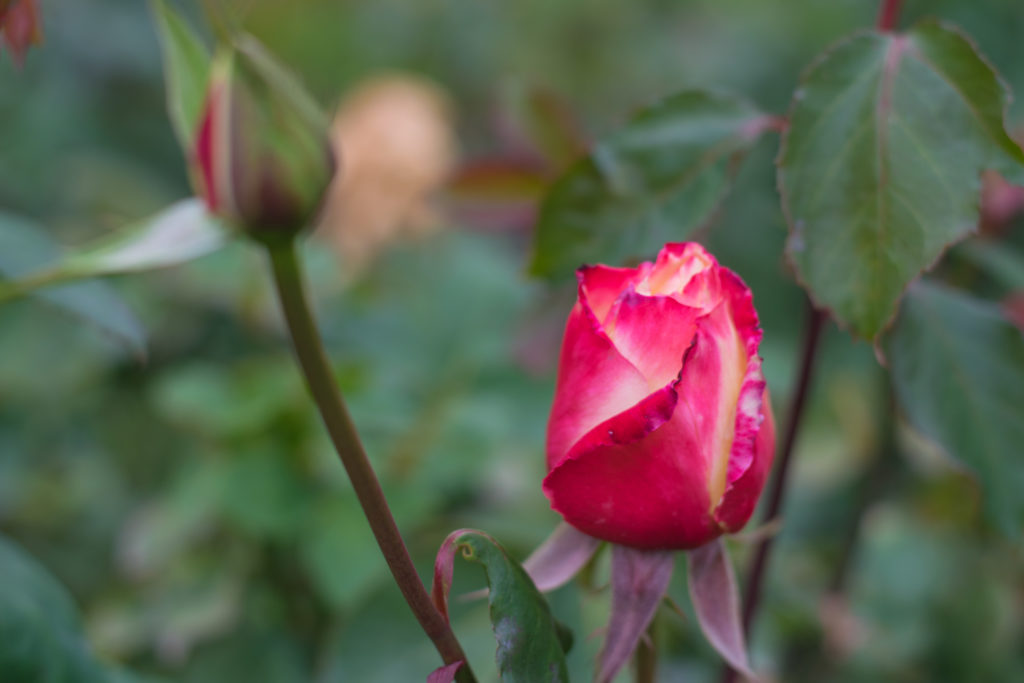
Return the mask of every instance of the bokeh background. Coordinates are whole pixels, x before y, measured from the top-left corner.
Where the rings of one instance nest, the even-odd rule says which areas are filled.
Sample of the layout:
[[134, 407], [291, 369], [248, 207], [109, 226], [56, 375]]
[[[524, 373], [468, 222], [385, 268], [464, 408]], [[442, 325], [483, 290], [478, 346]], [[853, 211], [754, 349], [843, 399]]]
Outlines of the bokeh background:
[[[553, 178], [565, 159], [542, 149], [531, 126], [531, 101], [555, 102], [584, 141], [611, 132], [639, 107], [685, 87], [734, 90], [769, 111], [783, 113], [803, 67], [831, 42], [873, 24], [877, 3], [866, 0], [418, 0], [238, 0], [228, 6], [334, 110], [346, 172], [306, 253], [324, 336], [344, 392], [422, 574], [448, 531], [465, 526], [485, 529], [521, 559], [559, 522], [541, 492], [544, 435], [559, 337], [573, 294], [527, 278], [531, 202], [466, 201], [443, 187], [467, 165], [486, 160], [538, 167]], [[0, 307], [0, 532], [60, 582], [76, 603], [88, 641], [102, 659], [156, 681], [416, 681], [436, 666], [436, 656], [395, 589], [293, 364], [259, 251], [238, 243], [186, 266], [112, 281], [149, 333], [148, 356], [141, 360], [90, 326], [32, 299]], [[783, 681], [1024, 681], [1024, 556], [1020, 541], [993, 533], [980, 517], [977, 483], [900, 422], [871, 347], [829, 327], [761, 615], [751, 641], [755, 668]], [[0, 209], [41, 222], [62, 245], [84, 243], [190, 194], [185, 167], [165, 112], [159, 47], [148, 4], [137, 0], [41, 1], [45, 44], [32, 50], [22, 71], [0, 58]], [[778, 417], [786, 406], [805, 309], [781, 256], [786, 229], [773, 180], [777, 137], [765, 136], [748, 160], [703, 242], [752, 286], [765, 331], [762, 354]], [[932, 14], [965, 28], [1015, 92], [1024, 92], [1024, 9], [1018, 0], [910, 0], [903, 23]], [[657, 621], [663, 680], [716, 681], [721, 667], [691, 618], [681, 562], [670, 593], [682, 612], [665, 609]], [[573, 680], [589, 680], [607, 609], [606, 570], [599, 565], [590, 577], [552, 594], [553, 609], [577, 634], [570, 660]], [[484, 604], [459, 604], [453, 620], [479, 674], [494, 681], [493, 642]], [[483, 573], [460, 563], [455, 591], [479, 588]], [[729, 545], [741, 570], [751, 543], [740, 536]], [[182, 1], [175, 6], [201, 26], [200, 7]], [[1024, 243], [1020, 219], [1006, 227], [1010, 241]], [[1024, 122], [1020, 102], [1009, 111], [1010, 124]]]

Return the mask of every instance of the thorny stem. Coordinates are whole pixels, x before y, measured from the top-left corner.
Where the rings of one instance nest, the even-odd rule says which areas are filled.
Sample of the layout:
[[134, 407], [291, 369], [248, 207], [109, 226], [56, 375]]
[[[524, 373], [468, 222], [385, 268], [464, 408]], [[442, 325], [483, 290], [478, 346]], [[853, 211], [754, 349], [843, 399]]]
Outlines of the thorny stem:
[[902, 0], [882, 0], [877, 19], [876, 26], [877, 30], [881, 32], [892, 32], [895, 28], [899, 16]]
[[[765, 517], [769, 522], [777, 518], [781, 509], [788, 479], [788, 471], [796, 438], [802, 419], [819, 346], [820, 337], [827, 315], [809, 303], [799, 371], [787, 414], [787, 422], [777, 467], [769, 494]], [[775, 535], [769, 535], [760, 542], [757, 548], [745, 582], [745, 598], [742, 619], [744, 633], [748, 634], [759, 607], [763, 580]], [[724, 683], [734, 681], [735, 672], [727, 668], [722, 677]]]
[[283, 244], [268, 245], [276, 288], [291, 336], [295, 352], [315, 402], [389, 568], [399, 588], [427, 636], [431, 639], [445, 664], [464, 662], [455, 678], [460, 683], [476, 683], [468, 662], [447, 620], [436, 608], [418, 574], [388, 506], [379, 482], [365, 452], [337, 386], [306, 297], [301, 269], [294, 240]]

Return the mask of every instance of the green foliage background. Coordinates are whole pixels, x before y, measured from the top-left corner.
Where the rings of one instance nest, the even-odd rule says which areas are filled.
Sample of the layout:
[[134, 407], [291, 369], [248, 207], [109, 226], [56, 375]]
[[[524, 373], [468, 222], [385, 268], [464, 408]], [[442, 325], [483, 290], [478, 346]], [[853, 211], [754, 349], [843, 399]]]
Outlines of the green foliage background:
[[[0, 308], [0, 532], [65, 585], [78, 607], [86, 638], [99, 659], [166, 681], [422, 681], [437, 659], [394, 588], [289, 356], [260, 254], [241, 243], [186, 266], [115, 281], [150, 334], [145, 364], [81, 323], [30, 299]], [[752, 648], [754, 665], [787, 681], [1008, 681], [1024, 679], [1024, 561], [1020, 537], [998, 535], [984, 521], [978, 484], [905, 427], [893, 410], [872, 348], [831, 327], [806, 427], [798, 446], [793, 485]], [[545, 421], [553, 387], [553, 367], [528, 372], [520, 361], [531, 326], [569, 306], [527, 275], [528, 239], [454, 225], [439, 237], [394, 248], [364, 274], [351, 282], [322, 243], [307, 248], [327, 345], [355, 418], [424, 577], [446, 533], [463, 526], [485, 529], [521, 560], [558, 522], [541, 493]], [[433, 78], [453, 94], [461, 143], [469, 156], [494, 153], [494, 111], [514, 89], [540, 84], [566, 97], [594, 138], [607, 135], [644, 104], [689, 86], [733, 90], [768, 112], [784, 112], [803, 66], [835, 39], [873, 23], [876, 3], [859, 0], [599, 1], [381, 0], [355, 2], [252, 0], [245, 25], [299, 72], [322, 102], [334, 102], [356, 81], [384, 69], [410, 70]], [[22, 73], [0, 62], [0, 207], [46, 223], [60, 243], [78, 245], [190, 193], [164, 104], [159, 50], [147, 6], [136, 0], [43, 1], [46, 45], [32, 52]], [[776, 411], [785, 405], [804, 313], [803, 298], [782, 260], [785, 232], [772, 163], [777, 137], [755, 145], [705, 242], [752, 287], [765, 331], [762, 353]], [[928, 12], [962, 26], [1016, 93], [1024, 93], [1024, 12], [1016, 0], [907, 2], [904, 25]], [[607, 608], [603, 567], [588, 581], [553, 594], [552, 611], [577, 634], [568, 663], [572, 680], [588, 680]], [[665, 680], [715, 681], [720, 667], [692, 621], [666, 611], [659, 623]], [[484, 603], [454, 603], [454, 624], [479, 674], [495, 678], [494, 645]], [[482, 586], [482, 572], [459, 562], [454, 593]], [[0, 577], [29, 591], [40, 574], [27, 571]], [[846, 608], [821, 597], [838, 584], [846, 591]], [[681, 568], [670, 594], [688, 609]], [[998, 282], [971, 282], [992, 299], [1004, 293]], [[1017, 221], [1007, 239], [1024, 250], [1024, 226]], [[741, 565], [749, 547], [740, 539], [730, 546]], [[847, 559], [845, 540], [855, 528], [860, 539]], [[1010, 110], [1010, 123], [1024, 119], [1020, 103]]]

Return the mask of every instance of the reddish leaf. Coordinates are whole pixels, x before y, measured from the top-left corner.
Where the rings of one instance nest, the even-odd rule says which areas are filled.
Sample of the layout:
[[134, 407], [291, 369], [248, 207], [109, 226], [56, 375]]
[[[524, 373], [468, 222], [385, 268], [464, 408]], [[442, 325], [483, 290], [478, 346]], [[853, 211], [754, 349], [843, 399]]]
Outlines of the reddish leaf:
[[607, 636], [600, 660], [599, 671], [595, 679], [599, 683], [609, 683], [631, 657], [666, 593], [674, 565], [674, 554], [670, 551], [644, 551], [617, 545], [612, 545], [612, 607]]
[[447, 197], [450, 210], [456, 219], [469, 225], [495, 231], [524, 230], [533, 224], [539, 200], [549, 181], [547, 169], [537, 161], [524, 158], [502, 157], [471, 162], [460, 169], [447, 187]]
[[431, 595], [433, 601], [439, 612], [448, 620], [448, 599], [453, 578], [455, 547], [460, 536], [471, 531], [467, 529], [461, 529], [451, 533], [444, 541], [439, 549], [435, 559], [435, 564]]
[[452, 683], [458, 670], [464, 663], [465, 662], [461, 661], [438, 668], [427, 676], [427, 683]]
[[734, 573], [720, 539], [688, 552], [689, 580], [689, 591], [701, 629], [710, 643], [734, 670], [750, 678], [755, 678], [749, 667], [744, 636], [740, 618], [740, 599]]
[[547, 173], [544, 168], [531, 160], [510, 158], [497, 158], [468, 163], [461, 168], [449, 184], [448, 191], [454, 198], [462, 200], [507, 202], [512, 201], [536, 201], [548, 183]]
[[14, 2], [5, 2], [0, 13], [0, 30], [16, 64], [19, 68], [23, 65], [26, 52], [31, 45], [42, 43], [41, 23], [39, 19], [35, 0], [14, 0]]

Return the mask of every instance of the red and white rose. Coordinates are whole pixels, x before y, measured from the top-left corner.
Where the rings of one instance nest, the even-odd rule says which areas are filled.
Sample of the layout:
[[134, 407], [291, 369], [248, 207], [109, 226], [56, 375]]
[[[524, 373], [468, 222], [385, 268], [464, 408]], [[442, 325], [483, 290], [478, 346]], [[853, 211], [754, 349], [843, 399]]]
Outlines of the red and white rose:
[[639, 549], [692, 549], [742, 527], [752, 514], [773, 459], [775, 428], [758, 350], [762, 335], [749, 287], [696, 243], [667, 244], [655, 260], [630, 269], [588, 265], [578, 270], [578, 298], [566, 326], [547, 438], [548, 474], [542, 486], [553, 507], [575, 528], [596, 538]]

